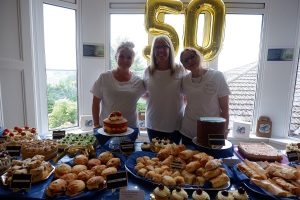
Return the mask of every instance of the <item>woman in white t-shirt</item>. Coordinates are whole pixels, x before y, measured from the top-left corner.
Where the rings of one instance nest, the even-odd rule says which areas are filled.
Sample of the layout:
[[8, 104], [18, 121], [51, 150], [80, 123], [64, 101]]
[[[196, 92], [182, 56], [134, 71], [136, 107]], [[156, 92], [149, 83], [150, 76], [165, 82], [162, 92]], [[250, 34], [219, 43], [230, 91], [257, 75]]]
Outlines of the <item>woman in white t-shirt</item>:
[[150, 141], [154, 138], [168, 138], [177, 143], [181, 140], [179, 130], [184, 108], [183, 96], [181, 92], [181, 82], [185, 72], [184, 68], [174, 62], [175, 57], [174, 50], [171, 40], [166, 36], [158, 36], [154, 38], [152, 46], [150, 66], [147, 67], [144, 74], [144, 80], [146, 88], [146, 112], [145, 119], [148, 136]]
[[183, 79], [182, 84], [182, 90], [185, 96], [187, 102], [181, 126], [180, 132], [182, 135], [182, 144], [192, 144], [192, 139], [197, 136], [197, 120], [200, 117], [222, 117], [226, 119], [226, 130], [227, 130], [229, 119], [229, 99], [230, 91], [226, 81], [222, 72], [215, 70], [202, 67], [203, 57], [199, 51], [193, 48], [187, 48], [183, 50], [180, 56], [180, 60], [183, 65], [186, 69], [190, 71]]
[[[145, 91], [143, 80], [131, 72], [130, 68], [133, 62], [135, 54], [133, 49], [135, 45], [131, 42], [123, 42], [117, 49], [115, 57], [118, 65], [116, 69], [102, 73], [92, 87], [91, 92], [93, 95], [92, 111], [94, 126], [95, 129], [99, 128], [103, 126], [103, 119], [109, 116], [110, 113], [114, 111], [120, 111], [123, 115], [128, 121], [128, 126], [134, 129], [134, 133], [129, 136], [134, 141], [137, 137], [139, 132], [138, 127], [136, 106], [139, 99]], [[110, 137], [103, 136], [101, 139], [101, 143], [104, 144]]]

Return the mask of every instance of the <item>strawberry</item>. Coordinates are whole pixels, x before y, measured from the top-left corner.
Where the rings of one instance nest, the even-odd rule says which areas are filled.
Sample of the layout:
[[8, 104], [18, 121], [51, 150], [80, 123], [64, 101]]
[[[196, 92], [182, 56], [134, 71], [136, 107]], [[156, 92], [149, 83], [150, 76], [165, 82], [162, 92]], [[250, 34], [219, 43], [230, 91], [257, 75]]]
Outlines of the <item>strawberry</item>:
[[118, 111], [116, 112], [115, 112], [118, 117], [121, 117], [122, 115], [123, 114], [119, 111]]
[[10, 137], [14, 137], [14, 134], [12, 133], [9, 134]]
[[25, 130], [29, 130], [29, 126], [25, 126], [25, 128], [24, 126]]
[[36, 133], [36, 128], [32, 128], [31, 131], [31, 133]]

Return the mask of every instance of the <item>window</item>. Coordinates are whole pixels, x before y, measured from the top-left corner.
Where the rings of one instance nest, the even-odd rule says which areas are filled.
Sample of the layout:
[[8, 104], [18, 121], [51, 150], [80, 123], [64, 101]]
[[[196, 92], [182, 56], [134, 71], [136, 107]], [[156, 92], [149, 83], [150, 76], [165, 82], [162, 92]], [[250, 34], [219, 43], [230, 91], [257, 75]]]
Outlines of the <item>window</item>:
[[41, 0], [34, 2], [36, 10], [35, 13], [37, 15], [34, 21], [36, 25], [35, 32], [37, 52], [37, 80], [38, 106], [39, 110], [38, 125], [39, 131], [46, 136], [49, 131], [57, 129], [67, 129], [79, 126], [78, 120], [79, 116], [78, 101], [78, 90], [77, 45], [78, 41], [77, 30], [77, 5], [72, 3], [61, 1]]
[[300, 60], [298, 57], [298, 66], [296, 82], [294, 92], [294, 96], [292, 110], [291, 117], [290, 121], [289, 136], [292, 137], [300, 138]]

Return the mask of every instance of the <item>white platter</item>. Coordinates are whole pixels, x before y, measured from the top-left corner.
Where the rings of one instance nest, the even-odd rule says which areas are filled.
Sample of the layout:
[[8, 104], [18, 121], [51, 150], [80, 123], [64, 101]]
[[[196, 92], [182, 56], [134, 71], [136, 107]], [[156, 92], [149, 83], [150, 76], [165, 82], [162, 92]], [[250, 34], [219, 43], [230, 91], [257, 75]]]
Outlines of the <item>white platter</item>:
[[197, 137], [194, 137], [192, 141], [194, 144], [200, 147], [208, 149], [221, 150], [228, 149], [232, 148], [232, 143], [226, 139], [225, 141], [225, 145], [223, 146], [218, 146], [214, 145], [216, 146], [212, 148], [204, 146], [199, 144], [197, 140]]
[[135, 130], [131, 128], [129, 127], [128, 127], [126, 132], [118, 134], [114, 134], [106, 133], [103, 128], [100, 128], [97, 130], [99, 134], [106, 136], [115, 137], [119, 137], [129, 135], [133, 133], [134, 131]]

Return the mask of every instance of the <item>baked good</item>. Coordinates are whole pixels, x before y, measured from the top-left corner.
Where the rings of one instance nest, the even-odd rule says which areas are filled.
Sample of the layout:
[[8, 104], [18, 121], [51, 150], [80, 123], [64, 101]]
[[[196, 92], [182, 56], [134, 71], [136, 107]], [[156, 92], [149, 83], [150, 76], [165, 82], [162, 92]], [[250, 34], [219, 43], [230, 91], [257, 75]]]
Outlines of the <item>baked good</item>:
[[151, 149], [151, 144], [146, 142], [145, 142], [141, 145], [141, 149], [144, 151], [150, 151]]
[[289, 197], [293, 195], [289, 192], [283, 189], [279, 186], [270, 181], [269, 179], [265, 180], [251, 179], [251, 181], [259, 187], [260, 187], [273, 194], [279, 197]]
[[216, 198], [214, 199], [219, 200], [234, 200], [232, 193], [229, 193], [228, 191], [222, 190], [224, 191], [219, 191], [217, 194]]
[[1, 150], [0, 153], [0, 173], [1, 173], [7, 170], [11, 165], [11, 158], [7, 151]]
[[210, 180], [209, 180], [212, 185], [213, 188], [218, 188], [226, 184], [230, 181], [229, 177], [224, 173], [222, 173], [222, 174]]
[[88, 161], [88, 157], [84, 155], [80, 154], [81, 155], [78, 155], [75, 157], [73, 163], [74, 161], [74, 165], [87, 165]]
[[41, 155], [45, 156], [44, 160], [48, 160], [56, 156], [57, 154], [58, 149], [58, 145], [56, 141], [50, 140], [32, 140], [34, 141], [23, 142], [22, 145], [21, 151], [22, 157], [23, 159], [35, 157], [33, 156], [37, 155]]
[[249, 198], [249, 197], [246, 191], [241, 187], [239, 187], [238, 190], [233, 191], [232, 194], [234, 198], [234, 200], [248, 200]]
[[59, 178], [64, 180], [68, 183], [69, 183], [74, 180], [77, 180], [77, 176], [78, 178], [77, 174], [73, 173], [67, 173], [69, 174], [65, 174]]
[[98, 159], [94, 158], [89, 160], [88, 161], [87, 165], [88, 169], [90, 169], [94, 167], [94, 166], [102, 164], [100, 163], [102, 162]]
[[113, 111], [115, 112], [110, 113], [109, 117], [105, 118], [103, 121], [103, 127], [105, 132], [110, 134], [114, 134], [123, 133], [127, 131], [128, 123], [127, 119], [125, 119], [122, 115], [122, 113], [118, 111]]
[[6, 137], [11, 137], [28, 138], [36, 138], [37, 134], [36, 128], [32, 128], [27, 126], [23, 127], [21, 127], [15, 126], [14, 129], [10, 129], [6, 128], [3, 132], [2, 135]]
[[240, 142], [238, 146], [238, 151], [246, 158], [253, 161], [276, 161], [280, 162], [282, 159], [282, 155], [273, 147], [263, 142], [258, 143], [254, 143]]
[[87, 181], [86, 185], [89, 190], [96, 189], [100, 189], [104, 188], [105, 184], [105, 179], [101, 176], [95, 176], [91, 178]]
[[87, 170], [87, 166], [83, 165], [76, 165], [72, 167], [71, 172], [77, 174], [77, 175], [82, 171]]
[[170, 190], [165, 186], [160, 184], [159, 186], [154, 189], [153, 194], [155, 196], [155, 200], [168, 200], [170, 196]]
[[192, 194], [192, 199], [195, 200], [210, 200], [210, 195], [209, 197], [208, 193], [201, 189], [199, 189], [195, 190]]
[[186, 191], [184, 189], [177, 187], [175, 187], [177, 188], [173, 190], [170, 197], [171, 200], [186, 200], [188, 199], [188, 195]]
[[72, 197], [75, 196], [84, 191], [85, 187], [85, 183], [81, 180], [75, 180], [73, 181], [72, 181], [68, 184], [66, 194], [67, 195]]
[[66, 174], [70, 173], [72, 168], [67, 164], [64, 163], [60, 165], [55, 168], [55, 178], [59, 178], [65, 174]]
[[111, 158], [106, 164], [107, 167], [114, 167], [118, 168], [119, 167], [121, 163], [120, 158]]
[[101, 174], [101, 177], [102, 175], [105, 179], [107, 175], [113, 174], [117, 173], [117, 168], [113, 167], [109, 167], [105, 169], [104, 169]]
[[67, 182], [65, 180], [61, 179], [57, 179], [50, 183], [50, 184], [46, 190], [46, 195], [49, 197], [53, 197], [57, 195], [63, 194], [66, 191], [67, 187]]
[[85, 182], [95, 175], [95, 172], [91, 170], [84, 170], [78, 173], [78, 180], [81, 180]]
[[106, 152], [102, 152], [98, 157], [98, 158], [101, 162], [101, 164], [106, 164], [110, 159], [114, 157], [112, 153], [108, 151], [104, 151]]
[[92, 166], [91, 170], [94, 171], [96, 176], [100, 176], [103, 170], [107, 168], [107, 166], [105, 165], [97, 165], [93, 167]]

